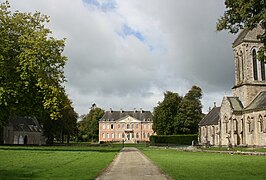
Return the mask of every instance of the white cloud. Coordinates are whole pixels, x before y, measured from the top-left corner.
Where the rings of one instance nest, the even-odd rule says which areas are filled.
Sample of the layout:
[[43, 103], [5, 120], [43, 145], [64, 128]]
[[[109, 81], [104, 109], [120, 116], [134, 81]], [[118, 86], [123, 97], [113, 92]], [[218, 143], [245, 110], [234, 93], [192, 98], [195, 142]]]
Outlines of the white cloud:
[[69, 59], [65, 69], [67, 78], [66, 88], [79, 114], [87, 113], [90, 106], [94, 103], [103, 108], [125, 109], [142, 108], [152, 110], [163, 97], [163, 91], [171, 90], [183, 95], [188, 91], [193, 84], [200, 86], [203, 90], [204, 95], [203, 99], [204, 111], [216, 101], [218, 105], [225, 91], [230, 92], [230, 88], [233, 84], [233, 61], [231, 45], [234, 38], [226, 33], [215, 33], [215, 26], [216, 20], [224, 11], [223, 2], [210, 0], [203, 1], [191, 0], [182, 1], [170, 0], [166, 1], [152, 0], [114, 0], [110, 1], [104, 0], [26, 0], [17, 1], [10, 0], [12, 8], [21, 11], [39, 11], [44, 14], [50, 15], [51, 19], [49, 26], [52, 30], [54, 35], [59, 38], [67, 37], [65, 52]]

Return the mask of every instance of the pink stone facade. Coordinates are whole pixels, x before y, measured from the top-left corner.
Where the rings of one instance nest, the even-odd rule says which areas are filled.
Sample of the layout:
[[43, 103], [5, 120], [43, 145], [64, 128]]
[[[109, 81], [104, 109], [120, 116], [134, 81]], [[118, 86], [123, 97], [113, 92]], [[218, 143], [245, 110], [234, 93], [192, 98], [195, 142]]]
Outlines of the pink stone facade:
[[116, 111], [107, 111], [103, 117], [99, 122], [99, 142], [123, 142], [121, 141], [134, 143], [139, 142], [145, 142], [149, 141], [150, 136], [154, 134], [154, 132], [152, 128], [153, 124], [152, 120], [152, 116], [150, 112], [145, 112], [146, 114], [141, 114], [144, 113], [144, 112], [128, 111], [122, 111], [124, 112]]

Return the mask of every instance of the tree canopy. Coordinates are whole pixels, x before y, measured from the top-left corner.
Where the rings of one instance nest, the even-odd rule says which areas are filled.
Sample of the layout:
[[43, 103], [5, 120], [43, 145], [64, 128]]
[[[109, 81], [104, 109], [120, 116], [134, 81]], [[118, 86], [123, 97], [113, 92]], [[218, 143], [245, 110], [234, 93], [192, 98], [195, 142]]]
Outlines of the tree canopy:
[[202, 117], [202, 105], [200, 100], [202, 96], [202, 92], [200, 88], [194, 85], [189, 92], [183, 97], [176, 93], [168, 91], [164, 94], [164, 100], [158, 103], [158, 106], [154, 108], [153, 126], [153, 130], [159, 135], [187, 134], [192, 134], [197, 133], [198, 129], [198, 124]]
[[[266, 1], [264, 0], [248, 0], [250, 1], [244, 0], [225, 0], [226, 11], [225, 12], [223, 16], [219, 18], [216, 27], [217, 31], [225, 30], [229, 30], [230, 33], [237, 33], [240, 29], [247, 28], [252, 29], [259, 25], [260, 24], [263, 29], [266, 30]], [[266, 31], [264, 31], [264, 33], [258, 37], [264, 45], [264, 46], [260, 51], [260, 59], [264, 59], [265, 61], [265, 56], [264, 54], [266, 50]]]
[[62, 116], [61, 112], [60, 105], [64, 96], [64, 89], [62, 84], [65, 80], [63, 69], [67, 59], [62, 53], [64, 49], [65, 40], [59, 40], [53, 37], [50, 30], [44, 26], [49, 22], [49, 17], [45, 15], [41, 15], [39, 12], [33, 13], [11, 12], [9, 2], [7, 1], [0, 4], [0, 115], [0, 126], [3, 126], [5, 122], [10, 115], [33, 116], [39, 117], [47, 113], [50, 119], [57, 119]]
[[98, 141], [99, 137], [99, 121], [102, 117], [104, 114], [104, 110], [96, 106], [96, 104], [93, 104], [88, 114], [82, 116], [82, 120], [78, 123], [79, 137], [80, 140], [85, 141], [90, 140], [94, 141]]

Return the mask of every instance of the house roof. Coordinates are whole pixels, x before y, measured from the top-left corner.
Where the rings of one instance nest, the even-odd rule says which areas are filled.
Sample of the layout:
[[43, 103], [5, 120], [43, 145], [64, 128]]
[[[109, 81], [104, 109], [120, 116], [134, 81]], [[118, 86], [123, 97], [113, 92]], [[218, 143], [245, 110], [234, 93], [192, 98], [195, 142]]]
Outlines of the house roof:
[[36, 118], [32, 117], [24, 117], [14, 116], [9, 118], [9, 125], [13, 126], [15, 132], [16, 131], [33, 132], [41, 132], [42, 130], [42, 128], [38, 122], [38, 120]]
[[140, 110], [142, 111], [106, 111], [102, 118], [101, 117], [100, 121], [116, 121], [127, 116], [130, 116], [138, 120], [143, 121], [151, 121], [153, 120], [153, 116], [151, 112], [150, 111], [146, 111]]
[[232, 109], [235, 111], [240, 111], [244, 109], [242, 108], [244, 108], [242, 103], [239, 99], [238, 97], [227, 97], [228, 100]]
[[243, 29], [239, 34], [238, 36], [233, 43], [233, 47], [235, 47], [243, 42], [260, 42], [257, 37], [258, 35], [263, 34], [264, 31], [260, 25], [257, 26], [257, 27], [251, 30], [247, 28]]
[[246, 110], [252, 110], [264, 108], [266, 109], [266, 91], [263, 91], [259, 93], [254, 99], [245, 109]]
[[210, 125], [218, 125], [219, 118], [220, 108], [221, 107], [215, 107], [199, 122], [199, 126]]

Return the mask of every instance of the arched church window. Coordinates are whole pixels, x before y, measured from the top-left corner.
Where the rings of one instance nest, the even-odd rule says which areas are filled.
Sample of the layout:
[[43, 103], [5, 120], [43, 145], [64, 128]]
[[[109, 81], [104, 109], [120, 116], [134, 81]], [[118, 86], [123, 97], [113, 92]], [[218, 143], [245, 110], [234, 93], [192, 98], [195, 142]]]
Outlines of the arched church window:
[[240, 57], [239, 57], [241, 62], [241, 66], [242, 76], [242, 82], [244, 79], [244, 59], [242, 51], [240, 51]]
[[261, 76], [262, 80], [265, 80], [265, 63], [262, 59], [260, 62], [261, 68]]
[[228, 124], [229, 122], [227, 116], [224, 116], [225, 129], [225, 133], [228, 133]]
[[251, 131], [251, 121], [249, 116], [247, 119], [248, 129], [249, 134]]
[[236, 55], [236, 62], [237, 76], [237, 80], [239, 84], [240, 81], [240, 58], [238, 52]]
[[257, 64], [256, 50], [254, 48], [252, 52], [253, 67], [253, 74], [254, 80], [258, 80]]
[[259, 118], [260, 132], [263, 132], [264, 130], [263, 119], [261, 115], [260, 114]]

